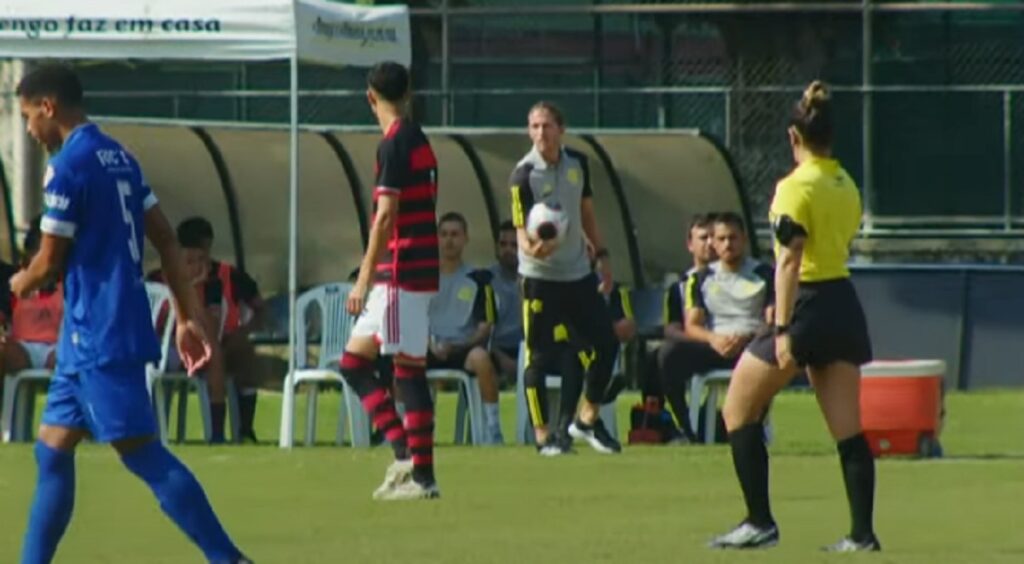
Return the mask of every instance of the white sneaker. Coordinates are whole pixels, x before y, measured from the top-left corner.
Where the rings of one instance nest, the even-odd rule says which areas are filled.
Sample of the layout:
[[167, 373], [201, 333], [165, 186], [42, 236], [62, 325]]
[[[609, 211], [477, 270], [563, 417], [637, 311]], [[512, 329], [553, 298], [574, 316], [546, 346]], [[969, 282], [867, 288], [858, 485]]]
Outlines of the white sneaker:
[[398, 501], [428, 499], [435, 499], [440, 497], [440, 492], [436, 482], [428, 485], [424, 485], [410, 479], [384, 491], [380, 497], [375, 497], [375, 499], [386, 501]]
[[384, 499], [388, 492], [402, 484], [411, 481], [413, 465], [411, 459], [405, 460], [396, 460], [386, 470], [384, 481], [373, 493], [373, 499]]
[[754, 549], [771, 547], [777, 545], [779, 541], [779, 532], [777, 526], [773, 524], [766, 527], [759, 527], [745, 521], [732, 530], [713, 539], [709, 544], [709, 548], [722, 549]]

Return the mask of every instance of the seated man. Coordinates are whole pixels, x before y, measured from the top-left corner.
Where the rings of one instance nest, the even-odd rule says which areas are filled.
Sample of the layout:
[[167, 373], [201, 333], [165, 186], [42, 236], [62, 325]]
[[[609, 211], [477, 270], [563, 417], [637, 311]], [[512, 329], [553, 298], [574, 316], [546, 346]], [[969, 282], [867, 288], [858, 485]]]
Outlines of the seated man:
[[505, 221], [500, 225], [496, 252], [497, 261], [488, 271], [497, 302], [497, 320], [494, 326], [491, 341], [491, 350], [497, 370], [505, 381], [514, 384], [516, 379], [519, 348], [523, 338], [522, 313], [522, 301], [519, 284], [518, 269], [518, 245], [515, 227], [511, 221]]
[[[243, 440], [257, 441], [253, 428], [257, 399], [258, 387], [263, 378], [262, 369], [248, 336], [262, 325], [266, 310], [256, 283], [251, 277], [229, 264], [211, 259], [210, 253], [214, 238], [213, 226], [204, 218], [194, 217], [182, 221], [177, 228], [177, 235], [189, 272], [193, 275], [199, 295], [207, 307], [208, 334], [220, 336], [215, 345], [206, 376], [210, 388], [213, 442], [224, 441], [225, 404], [226, 392], [224, 384], [226, 374], [233, 378], [237, 388], [240, 420], [239, 431]], [[150, 275], [151, 279], [160, 280], [162, 275], [158, 272]]]
[[694, 272], [686, 281], [684, 306], [678, 311], [670, 311], [670, 316], [681, 316], [684, 321], [683, 335], [668, 334], [658, 356], [658, 366], [665, 395], [688, 439], [694, 440], [695, 436], [689, 421], [685, 395], [692, 376], [697, 373], [734, 367], [746, 345], [756, 333], [766, 328], [774, 298], [772, 267], [746, 256], [747, 236], [743, 220], [736, 214], [728, 212], [716, 215], [712, 229], [712, 243], [719, 260], [708, 268]]
[[[11, 296], [11, 318], [10, 334], [3, 337], [3, 353], [0, 374], [12, 374], [25, 369], [53, 369], [55, 365], [55, 351], [63, 313], [63, 287], [57, 279], [51, 282], [25, 299], [17, 299]], [[39, 249], [41, 240], [40, 216], [34, 220], [24, 240], [23, 267], [28, 265]]]
[[[660, 373], [660, 364], [658, 359], [662, 351], [674, 341], [687, 340], [684, 323], [685, 313], [685, 304], [690, 294], [687, 290], [690, 278], [698, 272], [706, 270], [717, 259], [712, 242], [712, 232], [714, 213], [702, 213], [692, 216], [687, 232], [686, 247], [692, 258], [692, 267], [682, 274], [679, 281], [668, 287], [665, 296], [663, 319], [663, 342], [647, 367], [648, 373], [651, 377], [645, 377], [642, 387], [642, 393], [648, 400], [656, 398], [659, 405], [664, 405]], [[683, 412], [675, 413], [677, 420], [676, 436], [681, 434], [684, 443], [696, 439], [686, 414], [685, 396], [682, 397], [682, 404], [672, 405], [672, 412], [683, 408]]]
[[439, 292], [432, 298], [429, 311], [430, 341], [427, 363], [428, 370], [442, 368], [464, 370], [477, 378], [484, 407], [485, 431], [488, 444], [503, 444], [499, 413], [497, 373], [487, 347], [495, 317], [493, 293], [484, 271], [474, 271], [461, 259], [468, 239], [468, 224], [461, 214], [449, 211], [439, 219], [438, 230], [440, 257]]

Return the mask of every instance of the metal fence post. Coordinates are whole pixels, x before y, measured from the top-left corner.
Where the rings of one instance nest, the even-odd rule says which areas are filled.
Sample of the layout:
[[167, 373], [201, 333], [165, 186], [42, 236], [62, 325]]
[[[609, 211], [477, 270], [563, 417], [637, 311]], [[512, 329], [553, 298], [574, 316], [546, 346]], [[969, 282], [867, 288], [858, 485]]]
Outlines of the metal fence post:
[[1002, 95], [1003, 103], [1003, 157], [1004, 227], [1004, 231], [1011, 231], [1013, 227], [1012, 174], [1012, 91], [1004, 90]]
[[874, 199], [873, 164], [873, 96], [871, 91], [872, 83], [873, 44], [872, 23], [872, 11], [871, 0], [863, 0], [862, 11], [862, 156], [863, 194], [864, 230], [868, 232], [872, 231]]

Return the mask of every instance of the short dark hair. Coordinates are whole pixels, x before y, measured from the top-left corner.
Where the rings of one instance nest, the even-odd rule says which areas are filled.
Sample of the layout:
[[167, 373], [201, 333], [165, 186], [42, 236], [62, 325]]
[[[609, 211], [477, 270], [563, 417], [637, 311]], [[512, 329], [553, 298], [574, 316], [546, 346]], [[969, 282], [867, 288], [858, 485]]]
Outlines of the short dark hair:
[[410, 79], [409, 72], [405, 66], [393, 61], [384, 61], [372, 67], [367, 76], [367, 85], [387, 101], [393, 103], [401, 102], [410, 91]]
[[687, 233], [688, 240], [692, 235], [693, 230], [696, 228], [708, 228], [713, 222], [716, 213], [697, 213], [692, 216]]
[[83, 88], [79, 78], [74, 70], [64, 65], [56, 64], [47, 64], [32, 70], [21, 79], [16, 88], [17, 96], [27, 99], [33, 99], [41, 97], [54, 97], [59, 105], [71, 108], [80, 108], [83, 103]]
[[716, 214], [714, 220], [714, 224], [723, 224], [733, 226], [741, 232], [746, 233], [745, 223], [741, 216], [734, 212], [723, 212]]
[[514, 233], [517, 229], [513, 222], [510, 220], [505, 220], [500, 223], [498, 231], [499, 233], [508, 232], [510, 231]]
[[214, 232], [211, 223], [203, 217], [195, 216], [184, 220], [177, 226], [177, 236], [179, 244], [182, 248], [193, 249], [203, 248], [207, 244], [212, 242], [214, 238]]
[[543, 100], [535, 103], [530, 109], [528, 115], [536, 111], [541, 110], [549, 112], [556, 123], [561, 127], [565, 128], [565, 121], [564, 114], [558, 105], [553, 102]]
[[450, 222], [455, 222], [460, 224], [465, 234], [468, 234], [468, 223], [465, 217], [459, 212], [450, 211], [441, 216], [438, 222], [438, 226]]

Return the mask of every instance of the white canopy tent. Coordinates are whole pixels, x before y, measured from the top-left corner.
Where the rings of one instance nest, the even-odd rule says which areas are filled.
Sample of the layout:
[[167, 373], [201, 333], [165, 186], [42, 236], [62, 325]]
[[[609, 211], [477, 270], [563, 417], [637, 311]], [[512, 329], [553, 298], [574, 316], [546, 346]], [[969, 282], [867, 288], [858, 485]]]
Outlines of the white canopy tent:
[[77, 0], [0, 0], [0, 57], [19, 59], [57, 58], [92, 59], [135, 59], [249, 61], [289, 60], [290, 66], [289, 222], [289, 373], [294, 372], [294, 351], [296, 342], [297, 226], [299, 164], [298, 139], [298, 69], [299, 61], [330, 65], [370, 66], [389, 59], [409, 66], [411, 59], [409, 16], [406, 6], [370, 7], [341, 4], [325, 0], [138, 0], [131, 2], [100, 0], [85, 2]]

